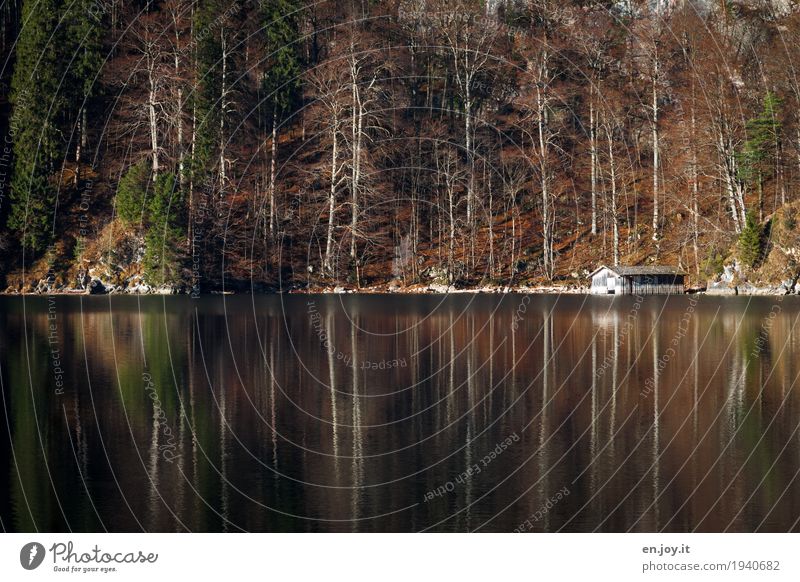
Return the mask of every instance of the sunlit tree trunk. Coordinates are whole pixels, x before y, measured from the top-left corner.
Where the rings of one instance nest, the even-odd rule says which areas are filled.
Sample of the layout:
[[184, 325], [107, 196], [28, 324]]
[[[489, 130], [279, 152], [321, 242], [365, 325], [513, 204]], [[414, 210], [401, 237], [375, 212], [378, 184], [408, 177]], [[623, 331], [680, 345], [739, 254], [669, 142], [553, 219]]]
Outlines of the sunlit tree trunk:
[[277, 126], [277, 113], [275, 104], [273, 103], [272, 125], [271, 134], [271, 145], [269, 183], [269, 216], [268, 221], [270, 238], [274, 238], [276, 227], [276, 199], [275, 195], [276, 181], [276, 161], [278, 153]]
[[148, 117], [150, 138], [151, 156], [152, 180], [155, 181], [158, 175], [160, 167], [159, 160], [158, 127], [157, 111], [156, 80], [157, 73], [155, 70], [156, 63], [154, 54], [147, 55], [148, 65]]
[[327, 274], [332, 275], [333, 271], [332, 256], [335, 212], [337, 183], [339, 177], [338, 152], [339, 147], [338, 128], [338, 118], [333, 118], [332, 140], [331, 163], [330, 169], [331, 173], [331, 177], [328, 201], [328, 218], [326, 244], [326, 248], [324, 260], [324, 267]]
[[652, 119], [653, 175], [653, 207], [652, 240], [657, 241], [660, 235], [659, 230], [659, 198], [660, 194], [659, 185], [659, 173], [660, 169], [659, 162], [660, 145], [659, 140], [659, 130], [658, 126], [659, 118], [658, 92], [657, 87], [659, 71], [659, 62], [657, 54], [653, 61], [652, 94]]
[[596, 125], [594, 105], [594, 91], [590, 82], [589, 93], [589, 126], [590, 148], [590, 167], [591, 207], [591, 235], [597, 235], [597, 146]]
[[228, 100], [228, 81], [227, 83], [229, 53], [225, 27], [221, 27], [220, 35], [221, 57], [221, 72], [220, 112], [219, 159], [220, 196], [223, 196], [227, 182], [226, 157], [225, 119], [229, 105]]
[[606, 130], [609, 161], [609, 178], [611, 194], [610, 205], [613, 237], [612, 247], [613, 261], [614, 265], [618, 265], [620, 257], [619, 252], [619, 222], [617, 208], [617, 181], [614, 151], [614, 132], [611, 126], [607, 125]]

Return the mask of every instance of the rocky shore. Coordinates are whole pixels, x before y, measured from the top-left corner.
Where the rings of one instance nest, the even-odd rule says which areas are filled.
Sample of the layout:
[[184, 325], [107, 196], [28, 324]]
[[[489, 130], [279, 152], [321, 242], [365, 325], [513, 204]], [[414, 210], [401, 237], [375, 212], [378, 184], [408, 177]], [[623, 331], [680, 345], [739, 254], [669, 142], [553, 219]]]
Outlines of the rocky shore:
[[[255, 294], [275, 294], [279, 293], [300, 294], [395, 294], [401, 295], [432, 294], [570, 294], [576, 295], [589, 294], [589, 286], [498, 286], [458, 287], [438, 284], [406, 286], [382, 285], [361, 288], [338, 286], [325, 286], [301, 287], [286, 289], [260, 288], [255, 290]], [[1, 295], [26, 295], [30, 296], [45, 295], [183, 295], [252, 294], [253, 290], [244, 288], [194, 293], [190, 287], [161, 286], [157, 287], [138, 282], [123, 286], [104, 282], [99, 279], [91, 279], [82, 287], [70, 287], [62, 285], [50, 285], [40, 282], [25, 289], [6, 288]], [[798, 294], [797, 290], [784, 285], [774, 286], [758, 286], [747, 283], [733, 285], [722, 283], [710, 283], [707, 288], [688, 288], [686, 294], [703, 294], [711, 296], [777, 296]]]
[[[591, 288], [576, 282], [581, 280], [576, 272], [571, 283], [540, 285], [529, 282], [516, 285], [489, 284], [473, 285], [454, 285], [445, 283], [441, 272], [433, 270], [426, 272], [429, 282], [404, 285], [400, 279], [363, 287], [313, 284], [309, 285], [276, 286], [254, 285], [248, 281], [226, 281], [224, 288], [199, 290], [187, 285], [169, 285], [155, 286], [147, 283], [140, 273], [126, 274], [118, 272], [113, 276], [108, 276], [109, 271], [92, 268], [79, 271], [72, 281], [66, 282], [49, 274], [37, 280], [8, 287], [0, 293], [7, 295], [123, 295], [184, 295], [245, 294], [274, 294], [279, 293], [302, 294], [454, 294], [476, 293], [491, 294], [588, 294]], [[749, 281], [738, 264], [734, 263], [725, 266], [721, 273], [704, 286], [687, 287], [686, 293], [720, 296], [775, 296], [799, 294], [800, 289], [796, 281], [787, 280], [777, 284]]]

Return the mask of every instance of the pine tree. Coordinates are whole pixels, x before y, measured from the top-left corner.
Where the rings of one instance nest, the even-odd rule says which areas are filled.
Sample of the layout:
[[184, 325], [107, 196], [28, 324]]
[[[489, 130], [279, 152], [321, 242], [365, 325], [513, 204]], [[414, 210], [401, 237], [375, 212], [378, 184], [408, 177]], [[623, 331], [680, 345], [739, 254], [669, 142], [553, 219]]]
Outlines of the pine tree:
[[747, 212], [745, 225], [739, 237], [738, 244], [739, 257], [743, 264], [750, 268], [754, 267], [760, 258], [762, 250], [762, 236], [763, 232], [761, 226], [755, 216], [752, 212]]
[[274, 236], [275, 226], [275, 217], [276, 161], [278, 154], [278, 127], [295, 106], [299, 98], [301, 66], [297, 50], [298, 32], [297, 19], [299, 13], [297, 3], [292, 0], [267, 0], [260, 3], [265, 37], [266, 69], [262, 79], [262, 90], [265, 96], [266, 117], [271, 134], [271, 149], [270, 160], [268, 225], [270, 234]]
[[147, 217], [146, 199], [147, 189], [150, 183], [149, 172], [146, 161], [142, 161], [128, 168], [119, 183], [115, 200], [115, 208], [117, 216], [125, 223], [131, 225], [144, 223]]
[[59, 132], [55, 121], [64, 107], [63, 96], [59, 94], [59, 85], [63, 72], [60, 60], [59, 37], [56, 33], [60, 14], [59, 3], [53, 0], [26, 0], [23, 5], [22, 16], [23, 26], [18, 37], [16, 58], [11, 91], [14, 162], [10, 199], [12, 204], [8, 224], [9, 228], [16, 233], [23, 246], [37, 253], [45, 249], [51, 239], [55, 217], [56, 189], [50, 180], [56, 169], [56, 164], [62, 154]]
[[296, 0], [266, 0], [261, 3], [263, 29], [266, 40], [265, 49], [267, 66], [262, 81], [262, 87], [268, 107], [267, 114], [270, 118], [271, 124], [279, 124], [295, 105], [299, 96], [301, 65], [298, 53], [298, 26], [299, 8]]
[[198, 3], [194, 26], [196, 47], [195, 62], [197, 85], [195, 94], [196, 120], [195, 152], [192, 167], [195, 183], [199, 184], [215, 178], [213, 170], [216, 169], [217, 189], [221, 192], [224, 188], [226, 169], [224, 163], [225, 127], [226, 117], [231, 107], [230, 98], [231, 84], [234, 79], [232, 53], [234, 42], [232, 36], [235, 25], [230, 22], [233, 15], [230, 4], [221, 0], [205, 0]]
[[779, 120], [781, 101], [773, 92], [767, 92], [764, 98], [762, 109], [759, 115], [749, 120], [746, 125], [747, 138], [738, 157], [739, 176], [746, 183], [755, 187], [758, 193], [759, 219], [763, 219], [763, 183], [772, 176], [774, 168], [774, 161], [777, 150], [781, 126]]
[[87, 108], [90, 99], [99, 92], [97, 79], [103, 64], [102, 43], [102, 14], [96, 8], [96, 0], [76, 0], [68, 6], [66, 16], [66, 53], [64, 58], [67, 63], [68, 76], [65, 80], [66, 90], [69, 100], [70, 112], [76, 123], [75, 148], [75, 162], [80, 164], [88, 143], [88, 119]]
[[147, 222], [146, 226], [144, 266], [147, 279], [157, 285], [180, 282], [180, 242], [186, 238], [183, 226], [183, 198], [174, 173], [164, 173], [159, 175], [153, 187], [153, 192], [147, 205]]

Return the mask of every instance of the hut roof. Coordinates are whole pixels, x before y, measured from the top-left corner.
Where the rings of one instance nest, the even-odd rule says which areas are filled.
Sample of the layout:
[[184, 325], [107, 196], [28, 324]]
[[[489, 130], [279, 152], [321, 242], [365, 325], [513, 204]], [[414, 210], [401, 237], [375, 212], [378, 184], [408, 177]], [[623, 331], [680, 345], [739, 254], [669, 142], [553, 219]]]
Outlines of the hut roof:
[[590, 278], [600, 271], [606, 268], [620, 276], [649, 275], [686, 275], [687, 273], [678, 267], [658, 265], [644, 266], [611, 266], [602, 265], [589, 275]]

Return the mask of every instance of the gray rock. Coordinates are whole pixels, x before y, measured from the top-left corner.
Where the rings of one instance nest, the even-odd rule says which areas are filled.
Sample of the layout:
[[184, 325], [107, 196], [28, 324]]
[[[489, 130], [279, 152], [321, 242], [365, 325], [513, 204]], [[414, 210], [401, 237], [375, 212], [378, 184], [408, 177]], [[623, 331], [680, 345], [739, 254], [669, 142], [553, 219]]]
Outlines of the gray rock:
[[432, 284], [428, 286], [429, 292], [440, 294], [445, 294], [450, 293], [454, 291], [454, 287], [441, 284]]
[[709, 282], [706, 290], [706, 294], [711, 295], [736, 295], [737, 292], [736, 288], [729, 285], [728, 282], [718, 281], [720, 282]]
[[139, 283], [137, 284], [132, 284], [127, 287], [125, 292], [131, 294], [148, 294], [152, 291], [151, 287], [143, 283]]

